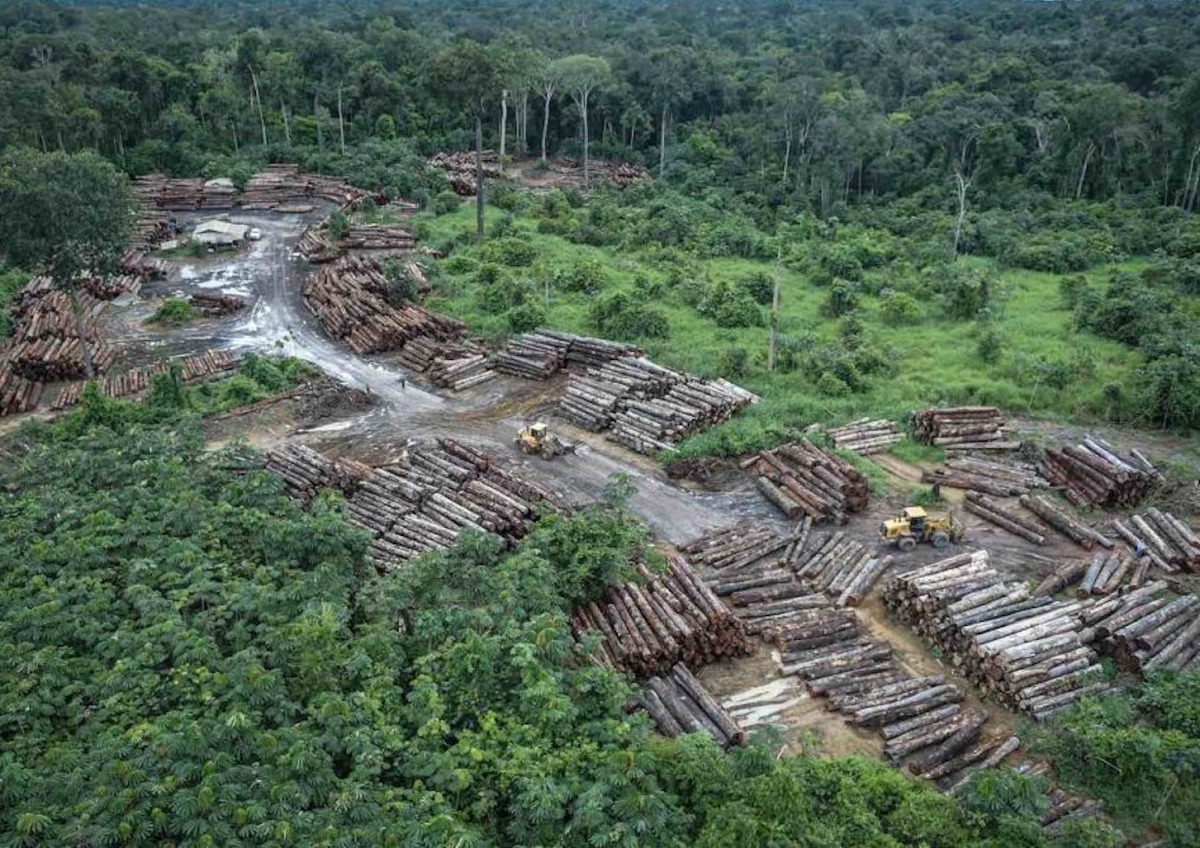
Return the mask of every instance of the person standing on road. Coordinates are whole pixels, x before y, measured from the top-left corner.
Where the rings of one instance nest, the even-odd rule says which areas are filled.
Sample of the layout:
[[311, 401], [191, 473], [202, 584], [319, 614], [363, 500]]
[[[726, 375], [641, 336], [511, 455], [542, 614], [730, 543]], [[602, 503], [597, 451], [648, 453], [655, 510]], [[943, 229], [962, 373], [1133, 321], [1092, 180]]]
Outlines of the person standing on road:
[[406, 377], [402, 376], [399, 379], [401, 391], [406, 390], [407, 382]]

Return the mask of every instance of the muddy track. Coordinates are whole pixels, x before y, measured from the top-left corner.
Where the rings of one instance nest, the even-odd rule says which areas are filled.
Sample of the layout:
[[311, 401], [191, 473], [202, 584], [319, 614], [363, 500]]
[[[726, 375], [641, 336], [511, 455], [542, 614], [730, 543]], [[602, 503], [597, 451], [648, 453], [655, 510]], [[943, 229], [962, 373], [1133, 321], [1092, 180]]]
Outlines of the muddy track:
[[379, 401], [370, 411], [287, 435], [334, 455], [379, 462], [395, 458], [410, 440], [447, 436], [479, 445], [520, 467], [520, 472], [578, 502], [596, 501], [615, 474], [625, 474], [636, 490], [630, 505], [660, 536], [676, 543], [745, 517], [774, 521], [778, 518], [746, 479], [730, 492], [691, 492], [671, 482], [651, 461], [593, 435], [555, 423], [565, 439], [582, 443], [577, 454], [548, 462], [519, 455], [512, 445], [512, 437], [522, 424], [553, 406], [562, 381], [543, 384], [503, 377], [455, 396], [425, 389], [401, 366], [389, 363], [387, 356], [363, 357], [325, 337], [302, 303], [302, 291], [315, 269], [292, 249], [309, 219], [235, 214], [232, 219], [258, 227], [263, 237], [238, 255], [213, 259], [179, 260], [168, 280], [146, 286], [144, 296], [188, 295], [197, 291], [221, 291], [245, 296], [252, 305], [241, 315], [168, 332], [144, 324], [154, 307], [144, 302], [110, 308], [105, 318], [106, 330], [132, 365], [164, 356], [217, 348], [287, 354], [310, 362], [344, 384], [367, 391]]

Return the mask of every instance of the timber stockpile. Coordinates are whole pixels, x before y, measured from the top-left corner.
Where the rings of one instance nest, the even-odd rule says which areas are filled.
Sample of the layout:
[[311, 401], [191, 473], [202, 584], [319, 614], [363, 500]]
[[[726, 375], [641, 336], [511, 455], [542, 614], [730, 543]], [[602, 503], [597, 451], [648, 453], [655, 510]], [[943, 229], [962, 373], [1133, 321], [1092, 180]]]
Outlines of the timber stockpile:
[[510, 542], [524, 536], [540, 514], [563, 509], [556, 499], [543, 489], [509, 474], [487, 453], [444, 437], [433, 444], [422, 444], [410, 448], [398, 462], [374, 468], [352, 461], [329, 459], [306, 446], [296, 445], [267, 453], [266, 469], [284, 479], [287, 492], [306, 504], [322, 489], [334, 489], [346, 495], [346, 519], [374, 535], [368, 554], [379, 571], [390, 571], [423, 554], [451, 547], [465, 531], [495, 534]]
[[502, 373], [528, 379], [545, 380], [570, 363], [576, 363], [588, 366], [601, 366], [615, 359], [642, 356], [644, 351], [630, 344], [551, 330], [541, 329], [514, 337], [495, 355], [493, 366]]
[[481, 347], [469, 341], [449, 343], [427, 336], [419, 336], [412, 339], [401, 349], [398, 359], [406, 367], [425, 376], [432, 384], [455, 391], [460, 391], [493, 379], [498, 375], [489, 366], [487, 356]]
[[[67, 293], [52, 288], [47, 278], [34, 278], [14, 297], [12, 336], [0, 351], [1, 372], [9, 371], [26, 380], [40, 383], [82, 378], [86, 373], [83, 352], [78, 336], [74, 313]], [[115, 360], [115, 351], [100, 335], [96, 317], [105, 304], [85, 289], [77, 293], [83, 326], [96, 374], [103, 374]], [[13, 400], [14, 405], [24, 405]]]
[[694, 572], [686, 561], [676, 555], [667, 555], [665, 574], [653, 574], [641, 563], [635, 564], [643, 580], [610, 586], [600, 599], [576, 607], [572, 617], [573, 631], [579, 640], [592, 633], [599, 637], [596, 659], [640, 677], [663, 674], [681, 661], [695, 668], [726, 658], [749, 655], [753, 650], [744, 626]]
[[1173, 573], [1181, 569], [1191, 573], [1200, 570], [1200, 539], [1189, 525], [1171, 514], [1155, 508], [1147, 508], [1140, 514], [1133, 514], [1127, 519], [1115, 519], [1110, 523], [1114, 531], [1135, 550], [1142, 550], [1150, 563], [1165, 573]]
[[0, 360], [0, 416], [4, 416], [29, 412], [37, 408], [44, 386], [40, 381], [29, 380], [14, 373], [6, 360]]
[[902, 440], [903, 435], [894, 422], [886, 420], [874, 420], [864, 418], [841, 427], [828, 429], [826, 433], [834, 449], [845, 450], [864, 456], [885, 451]]
[[1019, 502], [1025, 509], [1034, 514], [1048, 526], [1087, 550], [1092, 550], [1097, 544], [1109, 550], [1114, 547], [1114, 541], [1085, 523], [1070, 511], [1061, 507], [1042, 495], [1028, 494], [1020, 497]]
[[416, 247], [416, 237], [412, 230], [406, 226], [377, 224], [350, 224], [345, 234], [334, 242], [330, 237], [327, 221], [307, 228], [297, 244], [297, 249], [309, 262], [319, 263], [328, 262], [348, 252], [367, 252], [379, 257], [406, 254]]
[[661, 735], [675, 737], [686, 733], [705, 732], [723, 747], [743, 745], [747, 736], [726, 710], [695, 677], [684, 663], [678, 663], [662, 676], [650, 676], [636, 703], [653, 718]]
[[986, 711], [962, 709], [963, 692], [941, 675], [912, 677], [897, 666], [889, 643], [870, 639], [854, 612], [827, 607], [810, 609], [805, 616], [770, 635], [779, 653], [782, 674], [799, 676], [813, 696], [824, 698], [826, 707], [843, 715], [849, 724], [875, 730], [884, 740], [884, 754], [893, 765], [904, 765], [912, 774], [941, 782], [941, 788], [951, 792], [963, 784], [974, 770], [996, 767], [1019, 747], [1019, 738], [983, 739]]
[[300, 173], [299, 165], [273, 165], [251, 177], [244, 191], [239, 191], [230, 179], [224, 178], [211, 179], [193, 178], [172, 179], [160, 174], [138, 177], [134, 184], [134, 195], [144, 208], [172, 211], [212, 210], [230, 210], [238, 206], [245, 209], [300, 213], [312, 211], [316, 200], [332, 203], [345, 210], [369, 194], [349, 184], [340, 178]]
[[947, 408], [930, 408], [913, 412], [910, 420], [913, 436], [916, 441], [941, 447], [948, 451], [986, 451], [1017, 450], [1020, 443], [1007, 441], [1004, 416], [996, 406], [966, 406]]
[[1000, 497], [1019, 496], [1034, 489], [1047, 488], [1049, 484], [1039, 473], [1036, 466], [1023, 462], [981, 458], [970, 456], [959, 456], [948, 459], [943, 467], [922, 474], [922, 482], [962, 489], [973, 490], [989, 495]]
[[807, 514], [817, 523], [845, 523], [849, 514], [866, 508], [869, 496], [868, 480], [865, 476], [842, 458], [803, 439], [799, 442], [760, 452], [742, 462], [741, 467], [757, 475], [757, 485], [763, 496], [793, 521]]
[[[172, 367], [178, 365], [181, 380], [184, 384], [222, 378], [236, 372], [240, 359], [230, 351], [209, 350], [202, 354], [171, 360], [161, 360], [150, 365], [133, 368], [119, 374], [111, 375], [98, 382], [106, 397], [115, 398], [137, 396], [150, 389], [156, 375], [170, 372]], [[50, 407], [55, 411], [68, 408], [79, 403], [87, 381], [75, 381], [63, 387]]]
[[357, 354], [374, 353], [402, 349], [409, 340], [422, 336], [448, 342], [457, 341], [464, 333], [463, 323], [410, 302], [395, 307], [387, 300], [388, 282], [377, 262], [371, 259], [347, 256], [322, 267], [304, 293], [305, 304], [331, 338], [343, 341]]
[[1047, 450], [1043, 461], [1045, 475], [1055, 486], [1060, 487], [1067, 498], [1077, 505], [1109, 507], [1136, 506], [1163, 482], [1163, 476], [1146, 457], [1135, 449], [1123, 455], [1102, 439], [1086, 436], [1082, 444]]
[[167, 264], [161, 260], [148, 256], [142, 249], [132, 248], [124, 253], [120, 260], [120, 268], [123, 275], [130, 275], [144, 280], [165, 278], [169, 270]]
[[1007, 706], [1025, 711], [1040, 721], [1068, 707], [1081, 697], [1104, 690], [1107, 685], [1092, 681], [1100, 668], [1084, 634], [1084, 603], [1031, 594], [1026, 582], [1007, 581], [989, 565], [987, 551], [960, 554], [889, 578], [882, 591], [886, 605], [904, 622], [940, 648], [945, 658], [979, 686], [983, 695], [995, 695]]
[[1168, 592], [1166, 581], [1156, 581], [1124, 594], [1115, 595], [1093, 605], [1084, 612], [1083, 618], [1087, 627], [1083, 635], [1127, 669], [1142, 673], [1159, 669], [1186, 671], [1200, 668], [1200, 597], [1191, 594], [1175, 596]]
[[1034, 591], [1036, 596], [1053, 595], [1075, 584], [1076, 597], [1105, 596], [1128, 590], [1135, 590], [1146, 584], [1150, 576], [1149, 569], [1152, 563], [1149, 556], [1138, 557], [1128, 552], [1115, 551], [1110, 553], [1101, 551], [1089, 560], [1070, 561], [1061, 566], [1045, 578]]
[[659, 366], [646, 358], [629, 356], [614, 359], [580, 374], [572, 373], [555, 414], [575, 425], [596, 432], [608, 430], [606, 438], [643, 454], [672, 449], [675, 443], [692, 434], [725, 420], [759, 398], [726, 380], [707, 380]]
[[[427, 160], [429, 166], [445, 171], [452, 190], [461, 196], [473, 196], [476, 192], [476, 164], [474, 152], [439, 152]], [[482, 154], [482, 164], [484, 179], [496, 179], [504, 177], [499, 158], [495, 151], [485, 150]]]
[[224, 317], [235, 314], [243, 310], [246, 304], [245, 300], [241, 297], [234, 295], [215, 293], [197, 293], [190, 296], [188, 300], [189, 304], [194, 311], [200, 315], [207, 318]]
[[1034, 517], [1019, 510], [1010, 501], [1002, 501], [977, 491], [969, 490], [965, 493], [964, 508], [988, 522], [1037, 545], [1045, 545], [1050, 531]]
[[858, 606], [893, 563], [892, 556], [882, 556], [839, 531], [831, 534], [802, 561], [795, 570], [796, 579], [829, 596], [838, 607]]
[[313, 211], [312, 200], [319, 200], [336, 204], [341, 209], [346, 209], [368, 196], [368, 192], [363, 191], [336, 177], [301, 173], [298, 164], [274, 164], [252, 176], [239, 198], [239, 206], [249, 210], [266, 210], [284, 213], [300, 213]]
[[609, 178], [618, 188], [623, 189], [631, 185], [652, 182], [652, 177], [648, 169], [642, 166], [630, 163], [619, 163], [610, 171]]

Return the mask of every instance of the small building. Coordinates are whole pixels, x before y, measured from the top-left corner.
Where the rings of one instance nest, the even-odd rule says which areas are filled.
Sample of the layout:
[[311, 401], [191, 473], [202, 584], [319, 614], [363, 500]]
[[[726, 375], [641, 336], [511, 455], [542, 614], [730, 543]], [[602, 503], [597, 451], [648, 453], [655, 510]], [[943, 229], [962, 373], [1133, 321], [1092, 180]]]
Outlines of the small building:
[[192, 232], [192, 241], [212, 247], [238, 247], [245, 241], [249, 226], [221, 220], [209, 220], [198, 224]]

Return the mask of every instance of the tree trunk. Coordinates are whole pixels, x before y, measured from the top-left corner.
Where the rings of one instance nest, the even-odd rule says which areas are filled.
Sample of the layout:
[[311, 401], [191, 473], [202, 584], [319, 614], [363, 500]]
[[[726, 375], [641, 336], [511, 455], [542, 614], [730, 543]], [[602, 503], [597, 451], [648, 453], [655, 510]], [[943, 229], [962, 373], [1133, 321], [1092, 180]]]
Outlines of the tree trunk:
[[662, 177], [665, 170], [665, 145], [667, 116], [668, 112], [667, 107], [664, 103], [662, 110], [660, 122], [660, 135], [659, 176]]
[[791, 117], [790, 113], [785, 116], [785, 132], [786, 136], [785, 145], [785, 153], [781, 185], [786, 188], [788, 178], [790, 159], [790, 154], [792, 142]]
[[314, 119], [316, 123], [318, 149], [323, 151], [323, 134], [321, 117], [319, 111], [319, 93], [314, 92], [314, 104], [313, 109]]
[[1192, 153], [1189, 164], [1189, 169], [1184, 188], [1183, 209], [1189, 213], [1193, 209], [1198, 188], [1200, 188], [1200, 168], [1197, 168], [1197, 162], [1200, 157], [1200, 144], [1197, 144]]
[[961, 170], [957, 170], [955, 176], [957, 188], [958, 210], [955, 225], [952, 252], [952, 260], [958, 257], [966, 211], [966, 193], [970, 185], [970, 180], [965, 179]]
[[1092, 156], [1095, 151], [1095, 145], [1090, 142], [1081, 168], [1077, 185], [1077, 189], [1075, 199], [1077, 200], [1081, 199], [1087, 172], [1090, 162]]
[[345, 155], [345, 144], [344, 121], [342, 99], [342, 87], [339, 86], [337, 92], [337, 103], [339, 123], [340, 149], [341, 154]]
[[290, 132], [290, 123], [288, 115], [286, 103], [281, 100], [281, 112], [284, 124], [285, 132], [285, 140], [288, 147], [291, 147], [292, 142]]
[[546, 89], [544, 93], [544, 106], [543, 123], [541, 141], [541, 158], [542, 162], [547, 162], [547, 143], [549, 119], [549, 113], [553, 96], [553, 89]]
[[482, 110], [478, 110], [476, 114], [475, 125], [476, 201], [477, 230], [476, 237], [477, 242], [482, 242], [484, 238], [484, 220], [485, 198], [484, 176], [482, 156], [483, 144], [483, 121]]
[[590, 189], [589, 146], [588, 107], [589, 92], [586, 90], [581, 93], [580, 104], [582, 117], [583, 133], [583, 161], [584, 171], [585, 191]]
[[72, 285], [68, 290], [68, 294], [72, 309], [75, 326], [82, 353], [86, 379], [91, 380], [96, 377], [95, 370], [82, 313], [82, 308], [79, 302], [76, 288]]
[[768, 372], [774, 372], [776, 363], [776, 347], [780, 286], [781, 282], [779, 265], [777, 260], [774, 276], [774, 280], [769, 333], [768, 364]]
[[504, 160], [506, 153], [506, 140], [508, 108], [508, 89], [502, 89], [500, 129], [499, 158], [500, 173], [503, 174], [504, 164]]
[[251, 76], [255, 102], [257, 106], [262, 136], [262, 142], [265, 147], [268, 143], [268, 139], [261, 97], [256, 74], [252, 66], [249, 62], [247, 66]]

